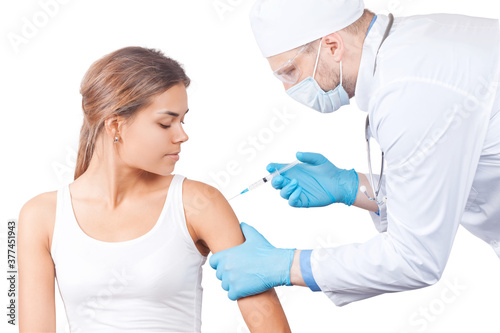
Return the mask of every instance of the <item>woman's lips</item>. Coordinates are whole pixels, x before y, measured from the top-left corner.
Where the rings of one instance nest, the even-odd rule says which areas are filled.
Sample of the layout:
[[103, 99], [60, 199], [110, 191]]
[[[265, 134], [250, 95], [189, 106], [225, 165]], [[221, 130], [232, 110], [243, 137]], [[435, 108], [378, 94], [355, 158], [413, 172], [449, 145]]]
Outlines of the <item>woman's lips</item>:
[[167, 154], [166, 156], [170, 157], [171, 158], [176, 161], [178, 161], [180, 157], [179, 154]]

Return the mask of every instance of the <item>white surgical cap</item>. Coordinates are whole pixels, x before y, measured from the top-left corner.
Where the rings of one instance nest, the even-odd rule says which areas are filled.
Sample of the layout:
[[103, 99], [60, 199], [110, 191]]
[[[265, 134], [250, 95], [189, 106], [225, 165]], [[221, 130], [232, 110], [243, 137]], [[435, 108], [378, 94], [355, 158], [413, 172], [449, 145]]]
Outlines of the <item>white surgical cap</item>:
[[349, 26], [360, 18], [365, 10], [363, 0], [257, 0], [250, 12], [250, 22], [255, 37], [264, 57], [268, 57], [291, 50]]

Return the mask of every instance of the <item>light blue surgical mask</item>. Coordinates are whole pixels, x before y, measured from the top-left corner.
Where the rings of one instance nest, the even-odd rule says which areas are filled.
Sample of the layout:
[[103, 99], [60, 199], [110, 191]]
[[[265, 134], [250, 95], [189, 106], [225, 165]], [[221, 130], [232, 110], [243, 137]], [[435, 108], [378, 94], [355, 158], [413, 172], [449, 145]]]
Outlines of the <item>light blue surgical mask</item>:
[[322, 89], [314, 78], [318, 63], [322, 39], [318, 48], [318, 52], [313, 74], [313, 76], [305, 79], [298, 84], [288, 89], [287, 94], [300, 103], [322, 113], [330, 113], [338, 110], [342, 106], [350, 104], [349, 97], [342, 85], [342, 61], [340, 61], [340, 84], [333, 90], [326, 92]]

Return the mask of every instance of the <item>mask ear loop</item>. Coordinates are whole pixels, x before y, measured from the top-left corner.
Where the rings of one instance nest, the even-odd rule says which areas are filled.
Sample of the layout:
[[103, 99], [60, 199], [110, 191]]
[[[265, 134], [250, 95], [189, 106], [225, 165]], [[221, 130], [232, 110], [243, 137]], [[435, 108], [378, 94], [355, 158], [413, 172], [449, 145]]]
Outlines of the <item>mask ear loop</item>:
[[[321, 47], [322, 39], [321, 39], [319, 44], [317, 56], [312, 78], [314, 79], [318, 63]], [[342, 87], [343, 79], [343, 75], [342, 60], [340, 60], [340, 84]]]
[[340, 85], [342, 86], [343, 79], [342, 64], [342, 60], [340, 60]]
[[313, 77], [312, 78], [314, 79], [318, 63], [319, 56], [320, 54], [322, 40], [321, 38], [320, 43], [318, 49], [318, 51], [315, 65], [313, 73]]

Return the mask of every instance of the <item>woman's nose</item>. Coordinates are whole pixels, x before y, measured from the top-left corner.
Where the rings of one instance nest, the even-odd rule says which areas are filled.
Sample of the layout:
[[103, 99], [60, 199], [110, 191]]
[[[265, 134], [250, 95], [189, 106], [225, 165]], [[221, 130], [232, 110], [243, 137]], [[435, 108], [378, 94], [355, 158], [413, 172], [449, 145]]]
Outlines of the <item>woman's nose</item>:
[[179, 124], [174, 141], [177, 142], [184, 142], [188, 140], [189, 138], [182, 125], [183, 124]]

